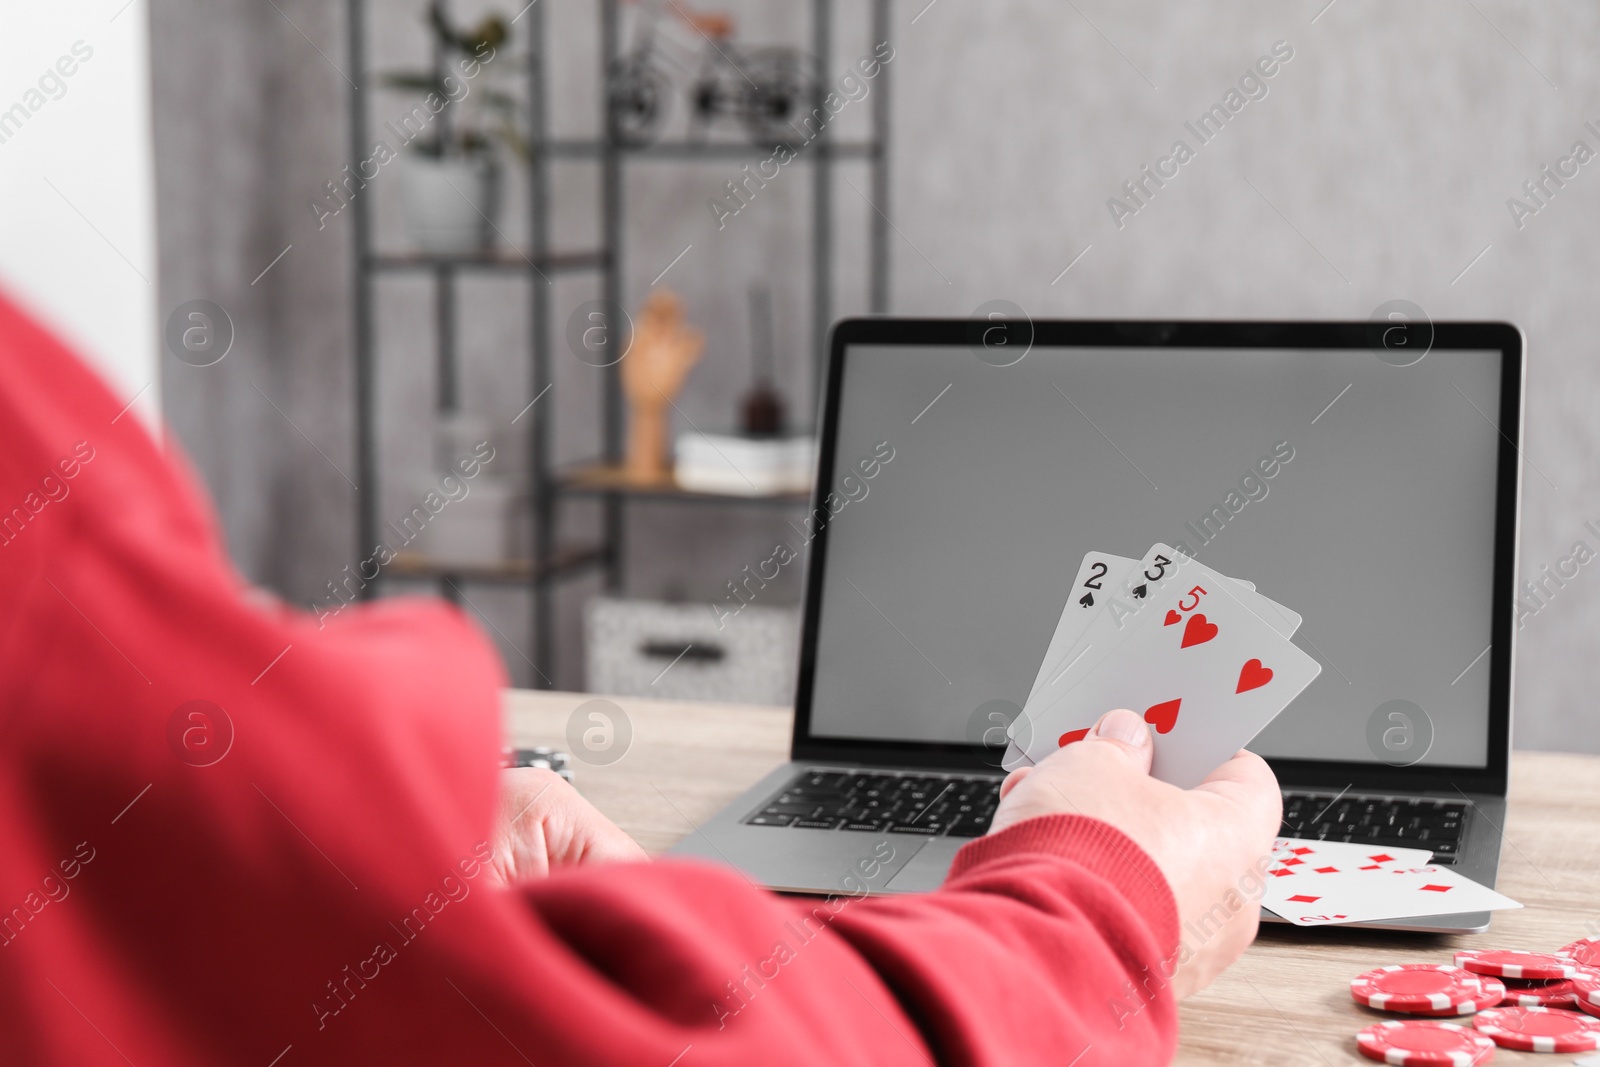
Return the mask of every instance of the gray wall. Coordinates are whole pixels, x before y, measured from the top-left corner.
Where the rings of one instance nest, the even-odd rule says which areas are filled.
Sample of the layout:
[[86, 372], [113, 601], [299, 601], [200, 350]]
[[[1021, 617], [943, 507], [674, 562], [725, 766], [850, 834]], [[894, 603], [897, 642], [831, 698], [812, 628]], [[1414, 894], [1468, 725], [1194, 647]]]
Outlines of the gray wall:
[[[1588, 414], [1600, 380], [1589, 346], [1600, 164], [1585, 166], [1519, 231], [1505, 201], [1581, 138], [1600, 151], [1584, 120], [1600, 118], [1600, 69], [1591, 47], [1600, 11], [1586, 4], [1336, 2], [1061, 5], [1043, 0], [897, 0], [893, 21], [893, 311], [960, 315], [995, 297], [1044, 315], [1364, 318], [1387, 299], [1411, 299], [1434, 317], [1508, 318], [1525, 329], [1530, 347], [1522, 566], [1532, 575], [1598, 538], [1583, 525], [1599, 516], [1591, 458], [1600, 432]], [[212, 369], [165, 365], [166, 411], [216, 497], [245, 573], [301, 603], [354, 559], [348, 340], [348, 214], [318, 233], [305, 203], [344, 164], [342, 7], [325, 0], [277, 0], [277, 8], [238, 1], [152, 0], [163, 310], [198, 296], [223, 304], [239, 326], [235, 353]], [[680, 404], [697, 425], [727, 425], [744, 381], [745, 285], [767, 279], [778, 294], [786, 389], [800, 398], [806, 379], [804, 182], [787, 173], [719, 234], [704, 201], [732, 174], [728, 166], [639, 167], [629, 177], [628, 293], [631, 303], [687, 243], [695, 247], [668, 275], [708, 334], [708, 353]], [[1585, 566], [1529, 618], [1518, 639], [1518, 744], [1600, 751], [1589, 695], [1600, 678], [1585, 638], [1600, 625], [1600, 566]], [[705, 513], [652, 505], [633, 512], [630, 593], [709, 597], [744, 563], [763, 558], [783, 524], [759, 510]], [[394, 511], [428, 454], [429, 351], [417, 340], [430, 315], [425, 288], [388, 282], [379, 306]], [[523, 289], [488, 284], [466, 296], [470, 405], [507, 422], [528, 399], [518, 352], [525, 318]], [[1105, 203], [1186, 130], [1280, 39], [1295, 57], [1120, 230]], [[543, 0], [559, 43], [557, 128], [573, 135], [592, 128], [596, 101], [585, 61], [595, 50], [589, 3]], [[587, 366], [561, 359], [554, 393], [561, 459], [592, 452], [595, 378]], [[862, 310], [864, 202], [841, 182], [840, 313]], [[378, 66], [422, 57], [417, 4], [379, 3]], [[528, 635], [520, 597], [469, 593], [495, 624], [513, 674], [526, 682]], [[593, 170], [562, 167], [558, 238], [578, 245], [592, 232]], [[564, 591], [557, 682], [579, 685], [578, 605], [596, 586], [585, 580]], [[797, 5], [737, 4], [750, 39], [781, 39], [803, 30]], [[854, 9], [841, 12], [836, 68], [870, 47]], [[393, 182], [372, 186], [383, 231], [398, 242]], [[592, 293], [566, 281], [556, 286], [557, 319]], [[580, 535], [594, 517], [575, 507], [567, 529]], [[254, 286], [250, 282], [290, 242], [295, 248]], [[522, 220], [514, 207], [501, 226], [514, 236]], [[845, 173], [864, 192], [865, 173]]]

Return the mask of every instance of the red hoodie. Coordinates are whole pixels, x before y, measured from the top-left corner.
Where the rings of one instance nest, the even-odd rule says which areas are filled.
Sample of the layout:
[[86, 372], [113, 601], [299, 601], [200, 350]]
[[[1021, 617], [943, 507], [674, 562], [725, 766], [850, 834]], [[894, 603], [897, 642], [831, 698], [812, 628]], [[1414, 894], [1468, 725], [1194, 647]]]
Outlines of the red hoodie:
[[502, 670], [489, 646], [455, 609], [431, 601], [389, 600], [343, 611], [326, 624], [252, 593], [228, 564], [216, 524], [190, 474], [86, 367], [15, 307], [0, 299], [0, 874], [0, 1063], [33, 1065], [586, 1064], [650, 1067], [765, 1064], [1142, 1064], [1168, 1061], [1175, 1044], [1175, 1008], [1161, 978], [1179, 940], [1173, 896], [1153, 862], [1107, 824], [1068, 816], [1034, 820], [967, 845], [941, 891], [916, 897], [800, 899], [771, 896], [728, 870], [678, 861], [577, 870], [511, 890], [494, 887], [483, 863], [496, 799]]

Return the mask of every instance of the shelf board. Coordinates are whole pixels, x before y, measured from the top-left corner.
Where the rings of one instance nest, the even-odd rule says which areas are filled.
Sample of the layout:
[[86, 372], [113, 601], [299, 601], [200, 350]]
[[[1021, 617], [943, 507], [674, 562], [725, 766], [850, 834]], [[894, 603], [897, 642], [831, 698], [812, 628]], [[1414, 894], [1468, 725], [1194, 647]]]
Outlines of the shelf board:
[[[748, 142], [701, 142], [681, 140], [672, 140], [639, 144], [619, 143], [616, 148], [620, 156], [647, 159], [764, 159], [774, 154], [777, 145]], [[878, 142], [861, 142], [825, 142], [808, 146], [791, 147], [795, 154], [794, 162], [811, 161], [824, 155], [836, 159], [876, 159], [882, 150]], [[597, 158], [605, 152], [606, 142], [598, 140], [551, 140], [544, 143], [543, 150], [553, 157], [580, 158]]]
[[468, 270], [523, 272], [535, 269], [545, 272], [568, 271], [604, 268], [609, 259], [604, 251], [553, 252], [539, 258], [527, 258], [511, 250], [494, 249], [483, 253], [447, 255], [416, 252], [375, 254], [368, 257], [368, 265], [373, 270], [390, 272], [425, 271], [441, 268]]
[[810, 501], [810, 491], [763, 494], [744, 494], [697, 491], [685, 488], [670, 474], [656, 478], [638, 478], [621, 465], [601, 464], [585, 464], [560, 472], [557, 477], [557, 491], [571, 495], [614, 495], [708, 503], [768, 505], [804, 505]]
[[537, 567], [530, 560], [510, 560], [497, 564], [465, 564], [433, 559], [422, 553], [412, 552], [399, 552], [384, 570], [389, 577], [424, 579], [449, 579], [482, 583], [522, 584], [554, 577], [605, 560], [605, 550], [598, 546], [563, 546]]

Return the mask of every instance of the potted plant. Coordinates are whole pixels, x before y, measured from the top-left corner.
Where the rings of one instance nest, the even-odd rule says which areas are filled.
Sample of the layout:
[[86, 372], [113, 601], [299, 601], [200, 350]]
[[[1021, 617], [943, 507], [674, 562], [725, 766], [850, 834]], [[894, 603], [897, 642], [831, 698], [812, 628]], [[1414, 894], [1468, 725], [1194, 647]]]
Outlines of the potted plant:
[[463, 31], [452, 26], [436, 0], [425, 18], [435, 45], [436, 64], [433, 70], [392, 72], [383, 77], [386, 86], [422, 94], [421, 102], [386, 128], [404, 144], [400, 183], [404, 221], [411, 240], [426, 253], [446, 255], [478, 254], [492, 245], [499, 205], [500, 162], [496, 149], [501, 144], [526, 161], [531, 153], [516, 124], [520, 108], [514, 95], [493, 87], [492, 79], [510, 67], [510, 60], [496, 58], [509, 37], [509, 25], [499, 14], [486, 18], [475, 29]]

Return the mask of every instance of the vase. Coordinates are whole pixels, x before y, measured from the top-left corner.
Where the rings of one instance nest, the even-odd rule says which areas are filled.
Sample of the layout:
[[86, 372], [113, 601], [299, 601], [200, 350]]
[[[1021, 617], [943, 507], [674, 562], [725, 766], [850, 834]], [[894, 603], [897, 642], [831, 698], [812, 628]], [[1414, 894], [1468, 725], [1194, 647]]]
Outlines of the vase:
[[401, 173], [402, 208], [406, 230], [413, 243], [425, 253], [445, 255], [479, 254], [491, 247], [495, 233], [494, 222], [499, 206], [499, 168], [492, 154], [476, 154], [434, 157], [412, 152], [405, 156]]

